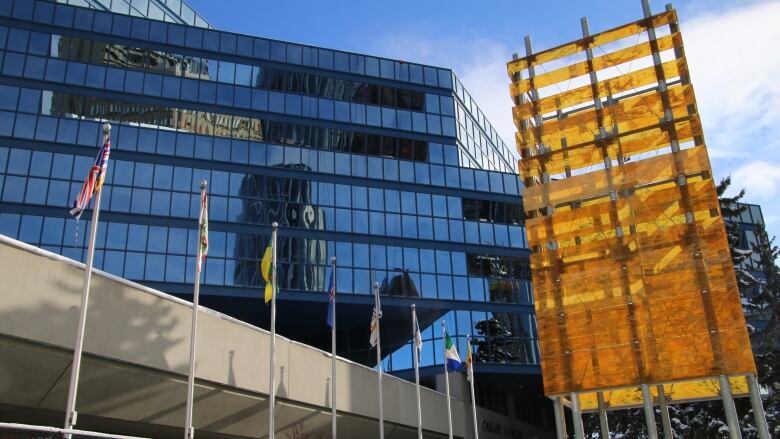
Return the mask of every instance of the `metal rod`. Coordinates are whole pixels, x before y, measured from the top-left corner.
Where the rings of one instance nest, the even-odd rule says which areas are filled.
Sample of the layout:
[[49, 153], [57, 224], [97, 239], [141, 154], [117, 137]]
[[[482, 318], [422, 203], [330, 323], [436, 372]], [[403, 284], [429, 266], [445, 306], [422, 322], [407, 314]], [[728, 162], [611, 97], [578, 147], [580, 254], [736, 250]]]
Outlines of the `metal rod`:
[[467, 354], [468, 362], [468, 370], [470, 386], [471, 400], [473, 420], [474, 435], [474, 439], [478, 439], [479, 435], [478, 430], [478, 426], [476, 405], [475, 392], [474, 372], [473, 370], [474, 366], [473, 361], [471, 350], [471, 335], [467, 335], [467, 347], [469, 351]]
[[741, 432], [735, 405], [733, 399], [729, 381], [725, 375], [720, 375], [719, 377], [721, 398], [723, 402], [725, 414], [729, 431], [729, 435], [730, 439], [741, 439]]
[[446, 328], [446, 324], [443, 319], [441, 322], [443, 340], [444, 352], [444, 360], [445, 382], [446, 395], [447, 409], [448, 431], [448, 438], [453, 439], [452, 417], [451, 410], [450, 389], [448, 375], [447, 360], [446, 351], [447, 353], [446, 342], [447, 332]]
[[649, 0], [641, 0], [641, 1], [643, 12], [644, 17], [649, 17], [652, 15], [652, 11], [649, 2]]
[[44, 432], [57, 433], [61, 433], [67, 435], [73, 435], [103, 438], [118, 439], [147, 439], [142, 437], [121, 435], [96, 432], [74, 429], [64, 429], [55, 427], [34, 425], [26, 424], [14, 423], [0, 422], [0, 428], [12, 430], [23, 430]]
[[752, 409], [753, 410], [754, 418], [759, 439], [769, 439], [770, 437], [760, 393], [760, 391], [756, 376], [752, 374], [747, 374], [746, 377], [748, 384]]
[[186, 401], [186, 414], [184, 434], [185, 439], [194, 439], [193, 416], [194, 386], [195, 374], [197, 322], [199, 299], [199, 294], [202, 266], [203, 251], [202, 240], [204, 215], [207, 205], [204, 201], [206, 196], [206, 191], [207, 183], [205, 179], [200, 181], [201, 203], [201, 207], [198, 228], [199, 226], [196, 262], [196, 268], [194, 276], [190, 342], [188, 379]]
[[674, 438], [668, 406], [665, 391], [663, 385], [657, 385], [656, 387], [658, 395], [658, 399], [661, 413], [663, 434], [665, 439], [672, 439]]
[[603, 392], [597, 392], [598, 409], [600, 425], [601, 435], [601, 439], [609, 439], [609, 428], [605, 402]]
[[336, 360], [336, 298], [335, 291], [337, 291], [336, 266], [336, 258], [335, 256], [331, 259], [333, 282], [332, 305], [330, 303], [332, 315], [331, 342], [332, 347], [331, 358], [332, 365], [331, 380], [331, 403], [332, 407], [331, 411], [332, 425], [332, 439], [337, 439], [337, 415], [336, 382], [337, 373], [336, 368], [337, 363]]
[[[384, 425], [383, 402], [383, 392], [382, 377], [383, 373], [381, 359], [381, 340], [379, 319], [377, 319], [377, 333], [376, 356], [378, 372], [378, 392], [379, 414], [379, 423], [380, 439], [384, 439]], [[377, 312], [381, 309], [379, 295], [379, 286], [378, 282], [374, 282], [375, 304]]]
[[658, 439], [658, 434], [655, 419], [652, 395], [648, 385], [642, 384], [641, 388], [643, 396], [643, 402], [645, 418], [648, 432], [648, 439]]
[[584, 428], [582, 420], [582, 416], [580, 406], [579, 395], [575, 392], [570, 393], [571, 401], [571, 406], [573, 422], [574, 427], [575, 439], [584, 439]]
[[[65, 422], [64, 426], [66, 430], [72, 429], [77, 421], [76, 403], [78, 388], [85, 331], [90, 288], [94, 257], [95, 243], [100, 207], [102, 190], [98, 190], [95, 195], [88, 244], [87, 257], [84, 269], [84, 277], [77, 333], [74, 349], [73, 356], [67, 403], [65, 413]], [[110, 140], [111, 125], [107, 123], [103, 124], [104, 144]], [[66, 432], [65, 439], [71, 439], [71, 434]]]
[[276, 394], [275, 375], [276, 368], [275, 363], [276, 308], [277, 284], [277, 235], [278, 223], [273, 221], [272, 226], [272, 289], [271, 312], [271, 335], [270, 339], [269, 394], [269, 439], [274, 439], [275, 435], [275, 398]]
[[557, 439], [567, 439], [567, 436], [564, 409], [562, 402], [561, 397], [553, 397], [554, 413], [554, 418], [556, 426]]
[[411, 304], [412, 320], [412, 328], [414, 340], [413, 347], [413, 354], [415, 377], [417, 412], [417, 419], [418, 427], [417, 425], [418, 439], [423, 439], [422, 417], [421, 406], [420, 380], [419, 369], [419, 349], [417, 345], [417, 341], [419, 325], [416, 314], [416, 304]]

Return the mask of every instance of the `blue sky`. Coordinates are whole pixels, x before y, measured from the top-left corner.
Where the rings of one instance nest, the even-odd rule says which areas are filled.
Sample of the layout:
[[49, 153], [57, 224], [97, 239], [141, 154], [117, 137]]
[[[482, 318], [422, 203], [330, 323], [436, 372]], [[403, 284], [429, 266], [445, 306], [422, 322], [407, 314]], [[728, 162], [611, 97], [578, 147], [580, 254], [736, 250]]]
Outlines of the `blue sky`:
[[[588, 16], [592, 33], [640, 18], [642, 13], [640, 0], [552, 0], [541, 2], [494, 0], [479, 2], [459, 0], [444, 1], [398, 0], [391, 2], [346, 0], [278, 2], [263, 0], [188, 0], [189, 4], [215, 27], [225, 30], [448, 67], [454, 70], [511, 149], [514, 130], [505, 65], [514, 51], [522, 53], [523, 36], [532, 35], [535, 49], [549, 48], [580, 36], [579, 17]], [[685, 0], [673, 2], [679, 13], [690, 68], [716, 179], [732, 174], [735, 191], [744, 186], [748, 191], [746, 201], [761, 204], [770, 234], [780, 235], [780, 205], [775, 201], [780, 193], [780, 86], [773, 73], [780, 71], [780, 59], [775, 47], [780, 38], [780, 0]], [[650, 0], [653, 12], [661, 11], [667, 1]]]

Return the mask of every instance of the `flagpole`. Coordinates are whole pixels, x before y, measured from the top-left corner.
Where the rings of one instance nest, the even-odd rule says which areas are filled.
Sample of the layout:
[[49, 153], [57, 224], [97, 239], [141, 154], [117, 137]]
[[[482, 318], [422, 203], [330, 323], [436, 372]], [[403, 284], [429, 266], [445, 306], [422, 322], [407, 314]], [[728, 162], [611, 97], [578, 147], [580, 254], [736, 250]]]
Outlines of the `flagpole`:
[[[100, 206], [102, 190], [98, 190], [94, 202], [88, 242], [87, 258], [85, 263], [84, 272], [85, 270], [78, 326], [76, 340], [74, 348], [68, 396], [65, 414], [65, 429], [73, 429], [77, 421], [77, 413], [75, 407], [78, 388], [82, 354], [90, 287], [94, 256], [95, 243]], [[104, 144], [110, 137], [111, 124], [105, 123], [102, 125], [104, 137]], [[68, 433], [65, 435], [66, 439], [70, 439], [72, 435]]]
[[275, 357], [276, 313], [277, 279], [277, 235], [278, 223], [273, 221], [272, 226], [272, 288], [271, 311], [271, 327], [270, 350], [269, 385], [269, 439], [274, 439], [275, 435], [275, 398], [276, 394], [275, 377]]
[[468, 357], [470, 360], [468, 363], [468, 372], [470, 384], [470, 388], [473, 418], [474, 438], [478, 439], [479, 436], [478, 431], [477, 416], [475, 394], [474, 374], [473, 370], [474, 366], [473, 358], [471, 350], [472, 349], [471, 342], [471, 335], [467, 335], [467, 345], [469, 350]]
[[[377, 319], [377, 327], [376, 329], [377, 333], [376, 356], [378, 371], [378, 387], [379, 409], [379, 425], [380, 439], [384, 439], [384, 426], [383, 403], [382, 375], [383, 375], [381, 360], [381, 343], [379, 319]], [[378, 282], [374, 282], [375, 302], [375, 306], [378, 311], [380, 306], [379, 297], [379, 286]]]
[[448, 435], [449, 439], [453, 439], [452, 417], [451, 412], [450, 389], [448, 376], [447, 359], [446, 354], [447, 350], [446, 345], [446, 339], [447, 333], [446, 324], [443, 319], [441, 322], [444, 345], [444, 359], [445, 381], [447, 404], [448, 428]]
[[[202, 226], [204, 205], [201, 201], [201, 210], [199, 218], [199, 227], [196, 266], [194, 283], [192, 307], [191, 330], [189, 360], [189, 367], [186, 404], [185, 439], [190, 439], [194, 438], [193, 418], [193, 405], [196, 355], [196, 340], [200, 282], [201, 278], [203, 250], [202, 241]], [[201, 199], [202, 201], [206, 195], [207, 182], [203, 178], [200, 183]]]
[[418, 434], [418, 439], [423, 439], [422, 419], [421, 408], [420, 381], [419, 372], [419, 349], [417, 345], [417, 337], [419, 325], [418, 325], [416, 313], [416, 304], [411, 305], [412, 316], [413, 346], [413, 353], [415, 377], [417, 410]]
[[336, 287], [336, 257], [334, 256], [331, 260], [334, 292], [332, 302], [329, 306], [332, 306], [332, 321], [331, 336], [332, 354], [331, 358], [332, 362], [331, 390], [332, 420], [332, 439], [337, 439], [337, 411], [336, 388], [336, 299], [335, 295]]

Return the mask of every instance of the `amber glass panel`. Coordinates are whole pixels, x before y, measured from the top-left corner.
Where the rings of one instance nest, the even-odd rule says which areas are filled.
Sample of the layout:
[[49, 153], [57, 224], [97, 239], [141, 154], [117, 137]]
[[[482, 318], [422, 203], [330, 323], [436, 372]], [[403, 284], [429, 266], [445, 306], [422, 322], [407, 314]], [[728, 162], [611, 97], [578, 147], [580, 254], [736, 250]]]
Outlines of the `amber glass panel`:
[[523, 201], [525, 210], [530, 211], [548, 206], [556, 206], [560, 204], [597, 197], [609, 196], [609, 191], [616, 192], [655, 182], [661, 182], [677, 178], [678, 175], [690, 175], [700, 173], [710, 169], [706, 148], [702, 145], [688, 149], [643, 160], [629, 163], [622, 166], [579, 175], [553, 182], [547, 185], [539, 185], [526, 188]]
[[[658, 124], [660, 119], [664, 117], [664, 104], [661, 94], [654, 91], [618, 101], [612, 105], [606, 106], [599, 112], [592, 108], [569, 115], [565, 118], [546, 121], [540, 128], [541, 136], [541, 143], [552, 148], [561, 149], [561, 138], [566, 138], [569, 147], [588, 142], [592, 142], [600, 126], [609, 127], [613, 130], [617, 127], [618, 133], [631, 132]], [[668, 88], [669, 104], [675, 119], [689, 115], [689, 107], [695, 103], [691, 85], [678, 85]], [[597, 121], [602, 118], [601, 124]]]
[[[596, 147], [594, 140], [587, 143], [571, 146], [566, 149], [554, 149], [544, 155], [532, 155], [520, 163], [521, 174], [527, 177], [540, 175], [545, 171], [551, 175], [563, 173], [565, 169], [574, 170], [592, 166], [598, 163], [602, 163], [604, 154], [601, 148]], [[606, 150], [608, 156], [614, 160], [618, 157], [629, 158], [637, 154], [656, 151], [670, 146], [672, 140], [669, 125], [659, 124], [648, 128], [626, 133], [620, 133], [616, 136], [608, 138], [602, 145]], [[682, 144], [702, 136], [702, 128], [697, 114], [674, 122], [674, 129], [678, 143]]]
[[[617, 65], [623, 64], [652, 54], [651, 46], [649, 42], [645, 42], [634, 46], [632, 46], [599, 56], [594, 57], [592, 61], [593, 70], [597, 71]], [[583, 61], [538, 75], [533, 78], [533, 85], [537, 89], [588, 74], [589, 70], [587, 61]], [[681, 44], [681, 38], [679, 33], [674, 33], [658, 39], [659, 52], [671, 49]], [[528, 92], [531, 88], [531, 82], [529, 78], [525, 78], [518, 83], [517, 91], [522, 92]]]
[[[718, 379], [699, 380], [668, 383], [664, 384], [664, 391], [668, 403], [677, 403], [697, 401], [720, 398], [720, 385]], [[608, 390], [604, 392], [605, 402], [608, 410], [623, 409], [640, 406], [643, 404], [641, 387]], [[735, 397], [748, 396], [749, 390], [745, 376], [729, 377], [730, 386], [732, 393]], [[580, 393], [580, 402], [582, 410], [586, 412], [598, 411], [598, 405], [596, 393]], [[653, 397], [657, 399], [657, 387], [653, 386], [649, 388]]]
[[[590, 205], [572, 209], [563, 209], [552, 216], [539, 216], [527, 219], [525, 224], [528, 230], [528, 245], [532, 247], [553, 241], [557, 242], [558, 249], [614, 237], [617, 227], [621, 227], [625, 235], [641, 233], [651, 235], [661, 229], [686, 222], [685, 214], [686, 210], [680, 200], [680, 189], [677, 182], [670, 182], [665, 184], [638, 189], [635, 196], [627, 198], [619, 198], [613, 207], [608, 199]], [[689, 209], [694, 215], [694, 219], [706, 223], [711, 217], [713, 209], [718, 209], [718, 203], [711, 198], [712, 180], [696, 182], [691, 178], [687, 183], [689, 188]]]
[[[549, 396], [583, 391], [583, 408], [594, 408], [591, 391], [613, 389], [608, 398], [612, 407], [632, 406], [642, 402], [636, 384], [670, 383], [667, 391], [674, 402], [715, 397], [718, 390], [711, 380], [712, 376], [754, 373], [755, 369], [727, 241], [698, 116], [673, 10], [650, 19], [653, 25], [671, 19], [673, 33], [654, 42], [644, 43], [543, 73], [532, 80], [513, 77], [512, 95], [588, 74], [674, 47], [676, 59], [529, 102], [522, 99], [512, 112], [519, 130], [516, 140], [522, 158], [519, 168], [525, 183], [524, 202], [537, 317], [545, 391]], [[595, 46], [643, 32], [648, 21], [640, 21], [510, 63], [510, 74], [530, 65], [556, 60]], [[558, 111], [557, 117], [537, 126], [536, 119]], [[594, 95], [601, 101], [610, 96], [606, 105], [594, 106]], [[734, 394], [744, 394], [739, 386]]]
[[[598, 46], [606, 44], [636, 34], [645, 30], [648, 19], [642, 19], [632, 23], [593, 35], [589, 38], [579, 39], [563, 45], [536, 53], [529, 57], [519, 59], [508, 63], [508, 72], [511, 78], [513, 74], [526, 68], [530, 65], [535, 65], [544, 63], [584, 51], [587, 47]], [[677, 21], [676, 11], [672, 10], [658, 14], [649, 18], [651, 27], [658, 27], [673, 22]]]
[[[557, 94], [541, 98], [536, 102], [528, 102], [514, 107], [513, 112], [517, 126], [519, 120], [531, 118], [535, 114], [545, 114], [570, 108], [593, 100], [592, 85], [586, 85]], [[654, 66], [641, 69], [597, 83], [598, 95], [604, 97], [616, 94], [620, 92], [633, 90], [656, 83], [657, 79]], [[666, 79], [679, 77], [681, 72], [685, 71], [683, 63], [679, 60], [672, 60], [661, 64]]]

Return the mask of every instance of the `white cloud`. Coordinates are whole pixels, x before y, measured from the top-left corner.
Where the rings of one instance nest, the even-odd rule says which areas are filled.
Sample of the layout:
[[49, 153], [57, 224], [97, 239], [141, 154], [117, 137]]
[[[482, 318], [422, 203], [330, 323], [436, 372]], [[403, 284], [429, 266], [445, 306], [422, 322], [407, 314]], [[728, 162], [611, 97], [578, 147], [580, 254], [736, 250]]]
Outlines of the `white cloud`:
[[[772, 201], [778, 190], [780, 183], [780, 164], [763, 161], [754, 161], [743, 165], [734, 170], [732, 174], [732, 181], [735, 182], [735, 190], [737, 191], [741, 188], [745, 188], [749, 196], [748, 198], [757, 202], [762, 201]], [[774, 207], [765, 203], [766, 209]]]
[[[780, 82], [776, 79], [780, 66], [780, 57], [776, 53], [776, 45], [780, 38], [780, 29], [777, 25], [777, 20], [780, 15], [780, 1], [759, 3], [746, 7], [704, 14], [685, 22], [681, 26], [689, 65], [705, 130], [705, 137], [713, 159], [743, 157], [748, 150], [755, 152], [772, 150], [779, 146], [780, 123]], [[770, 143], [756, 145], [751, 139]]]
[[694, 86], [715, 176], [717, 180], [731, 174], [733, 182], [728, 194], [733, 194], [744, 188], [748, 191], [744, 201], [761, 205], [770, 235], [780, 235], [780, 223], [770, 220], [780, 217], [780, 205], [774, 202], [780, 185], [780, 160], [777, 153], [780, 148], [780, 82], [776, 79], [780, 68], [780, 60], [776, 48], [780, 35], [777, 19], [780, 15], [780, 1], [774, 0], [702, 14], [681, 24], [692, 80]]

